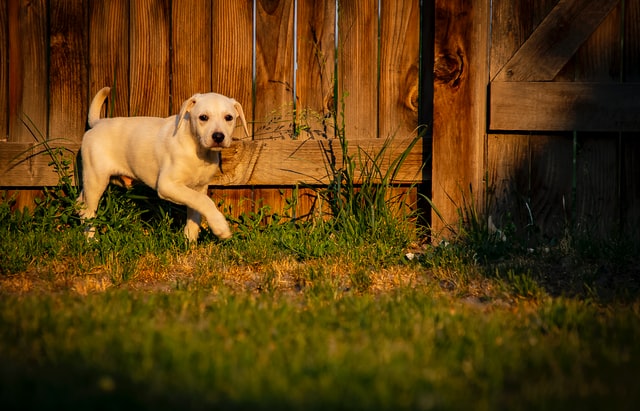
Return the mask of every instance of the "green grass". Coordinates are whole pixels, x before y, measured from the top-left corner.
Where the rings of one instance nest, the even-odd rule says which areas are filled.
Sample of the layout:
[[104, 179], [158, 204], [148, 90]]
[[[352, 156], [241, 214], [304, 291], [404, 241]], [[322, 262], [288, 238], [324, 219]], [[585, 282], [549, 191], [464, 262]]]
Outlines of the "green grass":
[[0, 401], [6, 408], [100, 408], [137, 407], [161, 409], [189, 408], [282, 409], [626, 409], [639, 399], [636, 383], [640, 351], [636, 343], [640, 337], [638, 306], [607, 308], [575, 300], [549, 299], [532, 308], [525, 301], [504, 308], [489, 302], [479, 306], [444, 295], [427, 287], [406, 287], [376, 295], [315, 288], [292, 296], [278, 293], [240, 293], [201, 286], [167, 292], [141, 292], [122, 288], [83, 296], [68, 292], [4, 296], [0, 301], [0, 357]]
[[[553, 250], [543, 255], [519, 255], [481, 264], [472, 246], [462, 243], [423, 247], [420, 258], [408, 262], [403, 256], [410, 239], [395, 244], [374, 238], [348, 244], [354, 237], [331, 230], [331, 223], [281, 223], [264, 226], [254, 225], [256, 216], [247, 216], [232, 241], [220, 242], [208, 236], [196, 247], [188, 247], [167, 216], [146, 223], [139, 214], [125, 224], [124, 233], [106, 224], [98, 242], [86, 242], [77, 223], [62, 227], [38, 224], [38, 214], [5, 212], [2, 222], [3, 273], [0, 280], [0, 399], [2, 409], [121, 409], [125, 408], [184, 409], [490, 409], [631, 409], [640, 398], [636, 381], [640, 364], [640, 307], [634, 263], [607, 262], [606, 255], [592, 261], [577, 251]], [[609, 270], [621, 283], [600, 285], [596, 270]], [[122, 193], [111, 193], [114, 212], [131, 200]], [[567, 256], [572, 258], [572, 269], [564, 267]]]
[[[57, 162], [62, 184], [49, 190], [34, 211], [15, 211], [6, 195], [0, 202], [0, 409], [9, 409], [343, 409], [356, 410], [635, 409], [640, 397], [640, 274], [637, 244], [617, 240], [602, 241], [574, 236], [531, 252], [496, 237], [482, 225], [469, 224], [454, 242], [431, 246], [415, 223], [416, 216], [399, 199], [389, 202], [389, 174], [382, 175], [374, 159], [355, 156], [328, 167], [334, 183], [317, 193], [328, 206], [328, 215], [304, 220], [271, 215], [267, 207], [231, 221], [236, 235], [223, 243], [205, 230], [197, 247], [188, 245], [182, 236], [184, 211], [157, 199], [147, 190], [108, 189], [95, 222], [99, 240], [87, 242], [73, 206], [77, 189], [70, 184], [64, 162]], [[463, 216], [469, 222], [485, 220], [470, 207]], [[357, 167], [365, 168], [371, 180], [353, 180]], [[409, 250], [418, 256], [410, 261], [404, 256]]]

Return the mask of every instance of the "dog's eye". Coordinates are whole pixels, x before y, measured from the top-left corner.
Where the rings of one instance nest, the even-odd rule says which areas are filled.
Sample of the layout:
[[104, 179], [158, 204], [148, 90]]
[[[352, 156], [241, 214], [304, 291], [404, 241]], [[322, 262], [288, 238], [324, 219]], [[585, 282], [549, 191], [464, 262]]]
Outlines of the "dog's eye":
[[229, 114], [228, 114], [224, 117], [225, 121], [229, 122], [233, 120], [233, 116]]
[[199, 120], [204, 122], [209, 120], [207, 119], [209, 118], [208, 116], [203, 114], [204, 115], [200, 115], [199, 118]]

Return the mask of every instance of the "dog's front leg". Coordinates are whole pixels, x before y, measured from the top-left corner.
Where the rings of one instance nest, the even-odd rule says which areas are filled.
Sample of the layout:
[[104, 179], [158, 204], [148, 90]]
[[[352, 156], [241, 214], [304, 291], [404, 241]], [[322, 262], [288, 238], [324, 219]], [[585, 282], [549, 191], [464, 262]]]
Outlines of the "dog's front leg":
[[200, 215], [205, 217], [209, 226], [215, 235], [221, 239], [226, 239], [231, 237], [231, 231], [229, 225], [224, 216], [217, 208], [212, 200], [206, 195], [207, 187], [205, 186], [200, 192], [184, 186], [180, 186], [164, 182], [158, 183], [158, 193], [161, 198], [180, 204], [188, 206], [188, 220], [185, 229], [185, 234], [189, 241], [193, 241], [197, 240], [199, 229]]

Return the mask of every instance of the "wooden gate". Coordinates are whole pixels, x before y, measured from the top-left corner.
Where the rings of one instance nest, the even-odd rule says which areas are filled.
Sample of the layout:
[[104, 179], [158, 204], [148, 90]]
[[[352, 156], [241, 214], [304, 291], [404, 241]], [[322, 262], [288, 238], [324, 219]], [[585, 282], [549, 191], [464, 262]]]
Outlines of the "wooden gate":
[[[640, 0], [496, 0], [481, 3], [437, 1], [434, 135], [434, 199], [448, 217], [456, 219], [455, 205], [474, 197], [478, 208], [491, 215], [498, 226], [512, 224], [520, 230], [558, 239], [568, 227], [601, 235], [620, 233], [638, 236], [640, 224], [640, 146], [638, 142], [640, 119]], [[444, 152], [460, 152], [460, 158], [446, 159]], [[454, 125], [453, 118], [467, 118], [463, 125]], [[473, 187], [474, 194], [469, 194], [469, 185]]]
[[[218, 197], [224, 197], [237, 213], [254, 206], [242, 199], [259, 200], [277, 210], [296, 184], [323, 184], [327, 183], [326, 151], [338, 147], [335, 138], [342, 132], [352, 150], [379, 151], [387, 137], [395, 138], [388, 153], [389, 160], [404, 150], [416, 135], [419, 122], [420, 35], [421, 13], [420, 0], [409, 0], [380, 3], [376, 0], [341, 1], [177, 0], [68, 0], [3, 1], [0, 5], [0, 128], [7, 137], [0, 145], [0, 187], [37, 187], [56, 184], [57, 177], [42, 150], [41, 141], [77, 152], [84, 130], [90, 97], [103, 86], [113, 86], [115, 93], [112, 106], [114, 116], [166, 116], [176, 113], [184, 100], [194, 93], [212, 90], [240, 100], [251, 126], [251, 139], [239, 141], [223, 154], [223, 174], [213, 182]], [[422, 181], [422, 144], [416, 144], [396, 182], [411, 183]]]

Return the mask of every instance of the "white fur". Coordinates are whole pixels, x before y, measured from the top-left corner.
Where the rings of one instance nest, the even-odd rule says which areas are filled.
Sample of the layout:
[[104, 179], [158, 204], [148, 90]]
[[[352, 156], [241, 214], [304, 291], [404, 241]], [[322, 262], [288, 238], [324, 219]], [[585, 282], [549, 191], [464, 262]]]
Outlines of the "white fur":
[[[81, 205], [81, 219], [95, 217], [99, 201], [111, 178], [116, 176], [141, 181], [156, 190], [161, 198], [187, 206], [187, 222], [183, 232], [190, 242], [197, 240], [200, 227], [201, 215], [205, 217], [214, 234], [223, 240], [232, 236], [229, 226], [223, 215], [207, 195], [207, 188], [213, 177], [219, 170], [220, 158], [220, 149], [230, 146], [237, 119], [239, 118], [248, 137], [247, 125], [241, 105], [235, 100], [216, 93], [195, 94], [183, 103], [179, 114], [167, 118], [145, 117], [128, 117], [100, 118], [101, 108], [111, 89], [106, 86], [96, 94], [89, 109], [88, 122], [91, 129], [84, 134], [81, 150], [83, 169], [83, 189], [78, 200]], [[87, 226], [86, 233], [89, 238], [94, 236], [95, 228]]]

